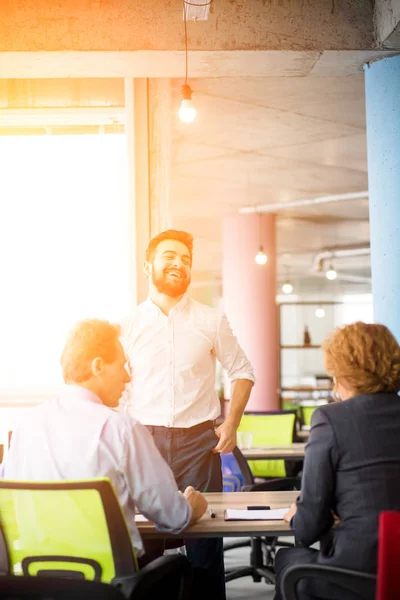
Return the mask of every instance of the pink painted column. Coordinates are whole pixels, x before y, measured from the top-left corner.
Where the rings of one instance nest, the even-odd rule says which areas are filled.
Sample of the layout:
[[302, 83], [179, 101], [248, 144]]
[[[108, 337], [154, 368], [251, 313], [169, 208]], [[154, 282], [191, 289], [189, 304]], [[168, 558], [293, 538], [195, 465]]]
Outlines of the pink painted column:
[[[256, 382], [251, 394], [246, 410], [253, 411], [279, 410], [278, 379], [278, 330], [276, 300], [276, 238], [275, 215], [269, 214], [235, 215], [224, 218], [222, 230], [223, 250], [223, 306], [234, 332], [255, 369]], [[267, 265], [259, 265], [254, 260], [261, 244], [268, 257]]]

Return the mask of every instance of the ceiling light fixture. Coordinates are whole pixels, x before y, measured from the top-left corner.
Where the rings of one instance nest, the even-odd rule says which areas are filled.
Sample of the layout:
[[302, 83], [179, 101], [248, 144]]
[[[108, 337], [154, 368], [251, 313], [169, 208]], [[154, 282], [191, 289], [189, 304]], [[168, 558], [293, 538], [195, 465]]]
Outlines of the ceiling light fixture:
[[285, 281], [283, 285], [282, 284], [282, 289], [283, 293], [287, 294], [291, 294], [293, 290], [293, 286], [290, 281]]
[[318, 307], [315, 312], [316, 317], [319, 318], [324, 318], [325, 316], [325, 311], [322, 307]]
[[331, 264], [329, 268], [326, 272], [326, 278], [329, 280], [335, 280], [337, 276], [337, 273], [332, 264]]
[[185, 47], [185, 82], [181, 89], [182, 101], [178, 113], [180, 120], [184, 123], [192, 123], [196, 116], [196, 110], [192, 103], [191, 97], [192, 95], [192, 88], [187, 84], [188, 76], [188, 51], [187, 28], [187, 4], [186, 0], [183, 0], [183, 15], [184, 25]]
[[291, 294], [293, 291], [293, 286], [290, 280], [290, 269], [289, 265], [285, 265], [285, 280], [282, 286], [282, 289], [283, 293], [287, 294]]
[[180, 108], [178, 113], [180, 120], [184, 123], [192, 123], [196, 116], [196, 110], [192, 103], [191, 99], [192, 91], [189, 85], [186, 84], [182, 86], [181, 92], [182, 98]]
[[210, 11], [210, 7], [212, 0], [207, 1], [203, 0], [183, 0], [186, 7], [186, 16], [187, 20], [191, 20], [195, 21], [200, 20], [208, 20], [208, 16]]
[[264, 265], [267, 263], [268, 259], [268, 258], [265, 252], [264, 251], [263, 246], [260, 246], [259, 250], [256, 255], [255, 258], [255, 262], [259, 265]]

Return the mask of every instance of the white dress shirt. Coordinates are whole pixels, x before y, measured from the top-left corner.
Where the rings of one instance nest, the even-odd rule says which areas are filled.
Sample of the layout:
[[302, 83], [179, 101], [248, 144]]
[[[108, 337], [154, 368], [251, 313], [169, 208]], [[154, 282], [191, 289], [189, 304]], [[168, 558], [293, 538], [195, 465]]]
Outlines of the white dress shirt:
[[232, 331], [225, 315], [218, 310], [211, 308], [185, 295], [167, 316], [149, 299], [137, 306], [134, 313], [122, 323], [122, 340], [132, 371], [132, 379], [129, 388], [127, 406], [131, 414], [143, 424], [171, 427], [187, 428], [218, 417], [220, 413], [220, 404], [215, 387], [216, 371], [216, 358], [220, 361], [230, 380], [243, 379], [255, 380], [253, 369]]
[[183, 495], [179, 493], [172, 471], [161, 456], [146, 428], [135, 420], [103, 405], [98, 397], [83, 387], [69, 385], [64, 387], [57, 399], [46, 401], [29, 411], [14, 431], [8, 455], [4, 465], [3, 474], [4, 479], [32, 481], [73, 480], [107, 476], [111, 481], [126, 517], [132, 540], [138, 556], [143, 555], [143, 544], [135, 523], [135, 506], [147, 517], [156, 523], [160, 531], [179, 533], [187, 526], [193, 512]]

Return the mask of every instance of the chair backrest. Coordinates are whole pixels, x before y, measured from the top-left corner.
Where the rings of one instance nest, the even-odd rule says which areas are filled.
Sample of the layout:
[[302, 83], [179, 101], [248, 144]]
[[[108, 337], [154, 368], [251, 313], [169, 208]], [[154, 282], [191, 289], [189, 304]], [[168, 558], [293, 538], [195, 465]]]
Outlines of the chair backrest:
[[311, 419], [313, 414], [318, 407], [319, 406], [300, 406], [300, 416], [301, 424], [305, 426], [310, 426], [311, 424]]
[[253, 476], [247, 461], [238, 447], [236, 446], [231, 453], [221, 454], [221, 458], [223, 479], [223, 491], [240, 491], [243, 485], [251, 485], [255, 482]]
[[243, 485], [243, 481], [241, 477], [230, 473], [223, 473], [223, 492], [236, 492], [240, 491]]
[[[252, 443], [253, 447], [258, 447], [274, 445], [288, 445], [294, 442], [295, 437], [297, 414], [297, 410], [291, 411], [247, 412], [243, 414], [238, 431], [250, 431], [252, 434]], [[248, 463], [254, 477], [286, 477], [287, 474], [284, 460], [249, 460]]]
[[0, 524], [8, 556], [10, 573], [16, 575], [63, 575], [110, 583], [114, 578], [132, 574], [137, 570], [137, 562], [125, 518], [111, 483], [107, 478], [98, 478], [84, 481], [29, 482], [0, 480]]
[[380, 514], [379, 521], [378, 563], [377, 578], [376, 600], [398, 600], [400, 593], [400, 511], [385, 511]]

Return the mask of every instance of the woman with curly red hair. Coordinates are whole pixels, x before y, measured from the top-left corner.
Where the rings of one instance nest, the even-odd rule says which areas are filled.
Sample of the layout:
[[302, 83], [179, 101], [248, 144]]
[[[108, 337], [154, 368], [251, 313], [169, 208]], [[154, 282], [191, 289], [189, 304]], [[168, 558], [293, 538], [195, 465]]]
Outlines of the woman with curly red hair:
[[[358, 322], [337, 329], [322, 345], [327, 373], [334, 378], [336, 395], [341, 401], [318, 408], [313, 415], [305, 457], [300, 496], [284, 518], [291, 523], [296, 539], [302, 547], [280, 549], [276, 556], [276, 600], [281, 600], [280, 583], [285, 567], [294, 564], [323, 564], [376, 574], [379, 513], [385, 510], [400, 510], [400, 363], [400, 347], [391, 332], [383, 325]], [[302, 600], [327, 599], [354, 600], [358, 597], [338, 586], [311, 579], [305, 579], [298, 585], [298, 598]], [[320, 541], [320, 551], [309, 547]], [[334, 514], [340, 519], [334, 528]]]

